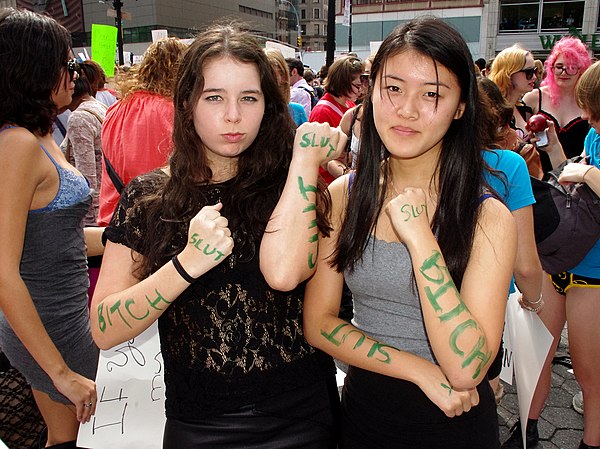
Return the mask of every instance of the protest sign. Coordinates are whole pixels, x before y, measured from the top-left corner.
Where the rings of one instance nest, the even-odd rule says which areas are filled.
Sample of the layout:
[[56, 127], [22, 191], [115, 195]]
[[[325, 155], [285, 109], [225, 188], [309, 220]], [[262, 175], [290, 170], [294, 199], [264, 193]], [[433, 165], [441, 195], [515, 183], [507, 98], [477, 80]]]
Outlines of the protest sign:
[[151, 327], [137, 337], [106, 351], [101, 351], [96, 380], [98, 399], [96, 413], [89, 422], [80, 426], [77, 443], [79, 447], [99, 449], [161, 449], [165, 421], [164, 402], [163, 361], [161, 354], [156, 322]]
[[91, 49], [93, 58], [103, 69], [108, 77], [114, 76], [117, 36], [117, 28], [113, 26], [96, 24], [92, 24], [92, 44]]

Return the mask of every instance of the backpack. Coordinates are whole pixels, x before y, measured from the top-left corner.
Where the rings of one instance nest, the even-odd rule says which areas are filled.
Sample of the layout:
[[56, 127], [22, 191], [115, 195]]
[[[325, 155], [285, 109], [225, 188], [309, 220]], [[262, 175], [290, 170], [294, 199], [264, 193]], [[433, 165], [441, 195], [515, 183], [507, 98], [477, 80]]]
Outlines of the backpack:
[[315, 91], [302, 86], [299, 87], [309, 93], [311, 100], [311, 110], [315, 107], [319, 100], [318, 96], [317, 96]]
[[558, 183], [558, 178], [562, 170], [568, 163], [581, 161], [583, 159], [579, 156], [568, 160], [552, 171], [548, 173], [548, 179], [544, 181], [531, 177], [532, 187], [536, 202], [533, 206], [534, 220], [534, 229], [537, 249], [542, 266], [548, 274], [557, 274], [570, 270], [579, 264], [595, 244], [600, 236], [600, 199], [591, 188], [584, 183], [573, 183], [562, 185]]

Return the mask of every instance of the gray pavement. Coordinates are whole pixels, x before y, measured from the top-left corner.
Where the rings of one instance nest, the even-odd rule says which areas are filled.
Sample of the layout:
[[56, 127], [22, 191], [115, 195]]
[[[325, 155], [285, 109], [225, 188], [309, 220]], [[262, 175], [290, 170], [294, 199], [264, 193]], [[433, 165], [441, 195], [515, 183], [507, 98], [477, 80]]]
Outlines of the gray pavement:
[[[568, 368], [559, 364], [553, 364], [552, 385], [550, 394], [538, 423], [538, 428], [540, 436], [540, 442], [534, 449], [578, 449], [583, 433], [583, 417], [572, 408], [572, 396], [580, 390], [574, 375], [568, 372]], [[500, 439], [503, 443], [510, 434], [510, 429], [518, 418], [518, 405], [515, 385], [512, 386], [504, 383], [505, 394], [498, 408], [498, 417], [500, 428]], [[563, 333], [556, 355], [568, 355], [568, 343], [566, 329]]]

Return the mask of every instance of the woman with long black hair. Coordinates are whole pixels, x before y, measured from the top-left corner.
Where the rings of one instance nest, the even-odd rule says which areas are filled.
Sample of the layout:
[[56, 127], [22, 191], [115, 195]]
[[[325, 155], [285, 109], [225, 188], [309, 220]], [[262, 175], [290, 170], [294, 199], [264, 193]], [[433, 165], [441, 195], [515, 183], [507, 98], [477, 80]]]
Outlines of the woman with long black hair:
[[[332, 199], [332, 233], [320, 239], [318, 268], [306, 288], [304, 322], [308, 342], [350, 365], [342, 394], [342, 448], [499, 448], [499, 441], [495, 401], [485, 374], [500, 344], [506, 300], [516, 252], [516, 229], [511, 215], [484, 180], [482, 109], [470, 51], [459, 33], [438, 18], [416, 19], [394, 30], [384, 41], [374, 59], [371, 71], [371, 90], [364, 107], [357, 175], [338, 178], [329, 188]], [[337, 317], [344, 277], [354, 296], [354, 318], [350, 324]]]

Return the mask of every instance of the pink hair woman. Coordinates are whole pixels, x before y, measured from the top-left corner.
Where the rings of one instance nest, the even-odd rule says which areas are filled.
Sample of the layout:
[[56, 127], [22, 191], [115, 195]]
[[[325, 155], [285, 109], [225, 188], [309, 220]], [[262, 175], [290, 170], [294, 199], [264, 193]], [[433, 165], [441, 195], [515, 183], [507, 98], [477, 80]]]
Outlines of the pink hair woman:
[[[541, 87], [526, 94], [522, 100], [531, 108], [534, 114], [541, 114], [554, 123], [559, 138], [568, 159], [578, 155], [582, 152], [584, 140], [590, 128], [588, 121], [582, 118], [582, 110], [577, 104], [575, 93], [575, 86], [581, 75], [592, 64], [588, 49], [580, 39], [568, 35], [557, 42], [545, 63], [546, 76], [542, 82]], [[551, 170], [552, 166], [547, 155], [540, 150], [540, 154], [544, 172]]]

